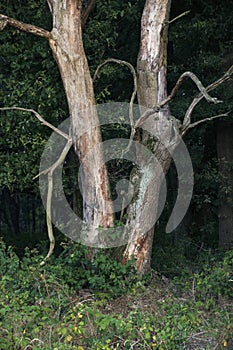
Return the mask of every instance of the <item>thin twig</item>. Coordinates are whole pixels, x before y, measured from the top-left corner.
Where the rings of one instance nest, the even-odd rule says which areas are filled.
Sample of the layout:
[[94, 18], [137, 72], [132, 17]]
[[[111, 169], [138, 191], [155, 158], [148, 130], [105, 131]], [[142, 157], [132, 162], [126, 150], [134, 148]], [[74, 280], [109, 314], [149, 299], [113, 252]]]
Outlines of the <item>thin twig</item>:
[[[195, 97], [187, 110], [183, 121], [183, 125], [182, 127], [184, 131], [187, 127], [188, 127], [191, 122], [191, 115], [193, 111], [196, 106], [204, 97], [202, 93], [201, 93], [196, 97]], [[233, 74], [233, 64], [222, 77], [208, 86], [205, 89], [207, 93], [213, 90], [223, 83], [230, 79], [232, 74]]]
[[195, 291], [195, 278], [194, 276], [192, 283], [192, 294], [194, 302], [196, 302]]
[[0, 109], [1, 110], [17, 110], [34, 113], [35, 116], [45, 125], [49, 127], [57, 133], [68, 140], [58, 160], [49, 168], [44, 170], [32, 179], [35, 179], [39, 176], [43, 174], [48, 174], [48, 189], [47, 193], [46, 214], [46, 218], [47, 228], [50, 245], [48, 253], [40, 265], [44, 265], [47, 260], [49, 259], [53, 252], [55, 245], [55, 239], [53, 234], [53, 230], [51, 218], [51, 204], [52, 200], [53, 178], [53, 173], [56, 168], [63, 162], [72, 144], [72, 141], [69, 136], [46, 121], [41, 117], [39, 113], [38, 113], [32, 109], [28, 109], [19, 107], [4, 107]]
[[227, 113], [218, 115], [206, 118], [203, 119], [188, 125], [185, 129], [182, 129], [182, 131], [181, 135], [184, 135], [189, 129], [197, 126], [198, 125], [207, 121], [209, 121], [213, 120], [217, 118], [225, 117], [229, 116], [229, 112]]
[[44, 125], [48, 127], [66, 139], [69, 140], [69, 138], [68, 134], [65, 133], [60, 130], [45, 120], [39, 113], [32, 109], [30, 109], [18, 107], [12, 106], [14, 107], [0, 107], [0, 110], [17, 110], [25, 112], [33, 113], [40, 122]]
[[187, 10], [189, 11], [184, 11], [186, 12], [182, 13], [173, 19], [168, 22], [168, 24], [170, 24], [182, 17], [188, 14], [188, 12], [189, 14], [191, 10]]
[[157, 112], [175, 97], [181, 85], [184, 81], [188, 77], [193, 80], [200, 91], [200, 93], [193, 101], [189, 107], [184, 118], [182, 130], [186, 129], [190, 123], [191, 119], [191, 114], [195, 106], [205, 97], [208, 102], [218, 103], [222, 102], [215, 98], [211, 97], [208, 93], [216, 88], [221, 84], [226, 81], [230, 79], [233, 72], [233, 66], [231, 66], [225, 74], [219, 79], [205, 88], [197, 77], [191, 72], [187, 72], [183, 73], [177, 81], [169, 96], [165, 99], [158, 105], [157, 105], [151, 109], [149, 109], [139, 118], [135, 124], [135, 129], [142, 125], [151, 115]]

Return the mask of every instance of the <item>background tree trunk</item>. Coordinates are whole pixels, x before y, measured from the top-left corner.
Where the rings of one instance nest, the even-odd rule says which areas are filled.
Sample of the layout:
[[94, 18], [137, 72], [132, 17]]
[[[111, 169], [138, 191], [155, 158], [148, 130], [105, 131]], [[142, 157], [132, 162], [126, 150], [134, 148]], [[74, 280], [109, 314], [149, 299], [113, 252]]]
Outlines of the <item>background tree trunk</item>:
[[233, 132], [233, 122], [222, 121], [218, 123], [217, 132], [217, 148], [219, 163], [220, 178], [219, 199], [220, 203], [219, 204], [219, 247], [224, 249], [228, 249], [232, 248], [233, 244], [233, 201], [232, 203], [233, 195]]
[[[86, 57], [83, 46], [82, 35], [81, 10], [81, 1], [67, 0], [49, 2], [52, 10], [53, 18], [53, 24], [52, 37], [49, 42], [60, 71], [64, 86], [67, 98], [71, 120], [73, 142], [74, 142], [75, 151], [79, 158], [83, 170], [82, 183], [82, 190], [84, 202], [83, 209], [84, 220], [87, 224], [91, 224], [91, 230], [86, 242], [94, 243], [98, 237], [98, 227], [106, 228], [113, 225], [112, 203], [109, 196], [108, 177], [102, 154], [100, 130], [98, 126], [98, 118], [95, 104], [95, 100], [93, 86]], [[86, 157], [88, 152], [92, 152], [91, 156]]]

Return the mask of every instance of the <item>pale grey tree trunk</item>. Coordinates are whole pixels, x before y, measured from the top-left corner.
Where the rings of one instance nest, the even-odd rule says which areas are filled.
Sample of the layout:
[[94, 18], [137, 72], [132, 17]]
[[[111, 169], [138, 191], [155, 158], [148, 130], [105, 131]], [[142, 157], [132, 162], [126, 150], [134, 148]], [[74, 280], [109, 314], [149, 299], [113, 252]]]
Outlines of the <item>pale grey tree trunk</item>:
[[[138, 155], [138, 163], [142, 163], [137, 175], [138, 179], [138, 189], [136, 194], [136, 198], [129, 207], [129, 212], [126, 225], [129, 232], [129, 242], [124, 253], [124, 262], [135, 257], [137, 268], [140, 274], [144, 274], [150, 266], [150, 262], [152, 249], [154, 230], [154, 219], [156, 218], [159, 202], [159, 195], [163, 179], [170, 165], [172, 154], [174, 150], [179, 142], [178, 131], [170, 118], [169, 108], [166, 105], [165, 108], [152, 115], [144, 122], [143, 127], [142, 144], [149, 149], [155, 155], [155, 159], [145, 160], [143, 156]], [[140, 48], [137, 65], [138, 83], [138, 99], [142, 114], [146, 109], [154, 107], [167, 97], [166, 71], [167, 69], [167, 38], [168, 24], [171, 0], [146, 0], [141, 22], [141, 39]]]

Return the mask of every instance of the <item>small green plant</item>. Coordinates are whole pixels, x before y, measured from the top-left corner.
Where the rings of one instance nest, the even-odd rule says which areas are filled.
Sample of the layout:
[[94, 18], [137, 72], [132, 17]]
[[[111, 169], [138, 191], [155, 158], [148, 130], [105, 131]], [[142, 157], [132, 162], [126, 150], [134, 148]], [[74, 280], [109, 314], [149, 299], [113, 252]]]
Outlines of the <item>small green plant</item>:
[[62, 252], [58, 257], [54, 258], [48, 263], [48, 267], [45, 268], [59, 274], [63, 281], [64, 281], [77, 291], [83, 288], [88, 288], [97, 293], [103, 292], [104, 293], [109, 293], [110, 296], [115, 296], [123, 294], [132, 288], [138, 280], [133, 260], [124, 265], [123, 265], [111, 256], [111, 252], [104, 250], [99, 250], [89, 257], [90, 253], [87, 247], [70, 242], [66, 243], [62, 243]]
[[[151, 349], [162, 350], [185, 350], [190, 348], [210, 350], [217, 346], [222, 350], [231, 345], [232, 325], [232, 274], [233, 252], [230, 251], [221, 256], [205, 255], [194, 273], [188, 275], [186, 270], [165, 284], [161, 281], [138, 281], [132, 263], [124, 266], [110, 258], [104, 251], [97, 252], [92, 260], [88, 260], [86, 248], [73, 243], [64, 243], [61, 255], [52, 258], [45, 266], [40, 266], [42, 258], [36, 250], [31, 251], [27, 249], [23, 258], [19, 259], [12, 248], [0, 241], [0, 264], [1, 269], [0, 292], [0, 349], [33, 350], [109, 350]], [[86, 299], [81, 296], [80, 291], [83, 287], [91, 289], [91, 297]]]
[[227, 251], [221, 259], [211, 256], [207, 264], [203, 265], [201, 271], [194, 274], [192, 283], [193, 287], [193, 291], [197, 300], [201, 300], [216, 301], [222, 296], [233, 298], [233, 273], [232, 275], [233, 267], [233, 251]]

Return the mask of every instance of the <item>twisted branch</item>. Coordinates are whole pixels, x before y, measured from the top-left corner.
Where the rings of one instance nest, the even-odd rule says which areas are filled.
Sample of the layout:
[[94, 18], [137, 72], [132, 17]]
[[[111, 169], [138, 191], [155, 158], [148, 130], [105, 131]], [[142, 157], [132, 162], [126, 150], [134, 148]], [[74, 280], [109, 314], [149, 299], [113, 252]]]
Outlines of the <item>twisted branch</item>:
[[[204, 98], [209, 102], [216, 104], [223, 102], [214, 97], [211, 97], [208, 93], [216, 88], [223, 83], [230, 79], [233, 72], [233, 66], [231, 66], [225, 74], [219, 79], [205, 88], [200, 81], [194, 74], [190, 72], [186, 72], [181, 75], [172, 91], [169, 96], [165, 99], [158, 105], [151, 109], [149, 109], [143, 113], [143, 115], [139, 118], [135, 124], [135, 129], [139, 127], [153, 114], [158, 112], [169, 102], [174, 98], [178, 91], [180, 87], [186, 78], [193, 80], [200, 92], [200, 93], [193, 101], [190, 105], [186, 113], [183, 122], [182, 129], [182, 135], [188, 130], [190, 123], [193, 127], [199, 124], [199, 122], [191, 124], [191, 115], [196, 105]], [[205, 120], [209, 120], [208, 118]]]
[[[187, 110], [183, 121], [182, 131], [183, 135], [188, 129], [191, 122], [191, 115], [193, 111], [196, 106], [203, 98], [204, 97], [202, 93], [201, 93], [196, 97], [195, 97]], [[233, 64], [224, 75], [219, 79], [208, 86], [205, 89], [207, 93], [213, 90], [223, 83], [230, 79], [232, 74], [233, 74]]]
[[52, 224], [51, 217], [52, 194], [53, 188], [53, 173], [57, 167], [63, 163], [66, 157], [66, 156], [70, 149], [72, 144], [72, 140], [69, 135], [68, 135], [52, 125], [43, 119], [40, 114], [32, 109], [28, 109], [19, 107], [1, 107], [0, 110], [17, 110], [25, 112], [30, 112], [34, 114], [38, 120], [40, 120], [42, 124], [46, 125], [58, 134], [68, 140], [58, 159], [53, 165], [46, 169], [41, 172], [32, 179], [35, 179], [42, 175], [46, 175], [47, 173], [48, 179], [48, 186], [46, 206], [46, 218], [47, 228], [50, 245], [48, 253], [40, 265], [44, 265], [47, 260], [49, 259], [53, 252], [55, 245], [55, 241]]
[[51, 256], [54, 250], [55, 244], [55, 240], [53, 232], [52, 219], [51, 221], [52, 211], [52, 203], [53, 181], [53, 174], [57, 167], [61, 165], [64, 161], [72, 145], [72, 140], [73, 139], [69, 138], [65, 146], [60, 155], [60, 156], [54, 164], [47, 169], [44, 170], [36, 176], [35, 175], [34, 179], [40, 176], [41, 175], [46, 175], [47, 173], [48, 179], [48, 188], [47, 192], [46, 211], [46, 219], [48, 235], [49, 240], [50, 244], [49, 250], [46, 256], [40, 264], [41, 266], [45, 264], [46, 262]]

